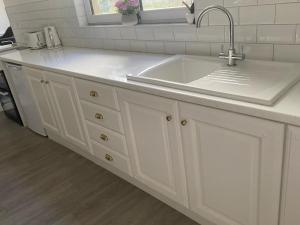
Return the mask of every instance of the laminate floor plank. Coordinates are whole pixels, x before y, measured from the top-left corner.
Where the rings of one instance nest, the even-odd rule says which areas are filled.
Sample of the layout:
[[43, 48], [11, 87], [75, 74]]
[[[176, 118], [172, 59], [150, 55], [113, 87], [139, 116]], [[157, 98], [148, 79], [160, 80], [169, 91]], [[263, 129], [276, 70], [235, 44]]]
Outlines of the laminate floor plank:
[[139, 189], [79, 155], [64, 147], [46, 138], [40, 136], [16, 124], [5, 117], [3, 113], [0, 113], [0, 225], [198, 225], [195, 222]]

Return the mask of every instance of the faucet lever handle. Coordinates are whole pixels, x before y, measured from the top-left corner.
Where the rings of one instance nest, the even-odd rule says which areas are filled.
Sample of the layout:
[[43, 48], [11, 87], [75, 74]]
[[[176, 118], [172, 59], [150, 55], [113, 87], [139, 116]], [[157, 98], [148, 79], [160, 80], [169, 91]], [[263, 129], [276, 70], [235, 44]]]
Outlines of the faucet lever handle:
[[242, 61], [245, 57], [244, 51], [244, 47], [245, 46], [241, 45], [241, 55], [240, 53], [241, 57]]
[[225, 54], [224, 53], [224, 44], [221, 44], [221, 53]]
[[224, 46], [222, 43], [221, 48], [221, 52], [219, 54], [220, 59], [221, 57], [225, 57]]

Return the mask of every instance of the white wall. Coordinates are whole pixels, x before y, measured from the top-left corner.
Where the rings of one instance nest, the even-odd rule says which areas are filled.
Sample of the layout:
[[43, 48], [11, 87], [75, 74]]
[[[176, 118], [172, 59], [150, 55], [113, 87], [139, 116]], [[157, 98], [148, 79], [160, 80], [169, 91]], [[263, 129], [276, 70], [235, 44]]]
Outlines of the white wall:
[[6, 13], [4, 4], [3, 0], [0, 0], [0, 34], [3, 34], [6, 30], [8, 26], [9, 28], [9, 21]]
[[[228, 22], [220, 12], [212, 12], [204, 21], [204, 26], [197, 30], [194, 26], [182, 25], [139, 25], [134, 27], [106, 26], [91, 27], [82, 25], [86, 24], [82, 0], [4, 0], [11, 23], [17, 37], [17, 42], [23, 42], [23, 32], [37, 30], [48, 24], [52, 24], [57, 27], [64, 45], [97, 48], [174, 54], [179, 53], [210, 55], [215, 55], [220, 52], [222, 44], [228, 45]], [[250, 58], [270, 60], [293, 61], [300, 62], [300, 0], [195, 0], [197, 13], [209, 4], [218, 4], [223, 5], [231, 11], [235, 19], [236, 27], [236, 40], [238, 49], [243, 46], [246, 57]]]

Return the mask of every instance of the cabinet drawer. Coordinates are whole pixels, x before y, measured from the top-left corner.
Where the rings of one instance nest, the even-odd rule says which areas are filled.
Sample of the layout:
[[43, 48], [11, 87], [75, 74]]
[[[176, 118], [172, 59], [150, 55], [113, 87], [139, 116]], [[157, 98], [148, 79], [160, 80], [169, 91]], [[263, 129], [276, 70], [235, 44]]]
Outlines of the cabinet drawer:
[[112, 151], [108, 148], [94, 141], [91, 141], [93, 150], [95, 156], [101, 160], [115, 167], [123, 172], [128, 174], [131, 175], [131, 172], [129, 160], [127, 157], [122, 156], [119, 154]]
[[121, 117], [119, 112], [103, 107], [93, 104], [83, 101], [81, 101], [81, 103], [85, 118], [90, 121], [103, 126], [110, 129], [114, 130], [118, 132], [123, 133], [123, 129]]
[[76, 85], [78, 92], [79, 98], [83, 100], [95, 103], [101, 105], [109, 107], [114, 109], [119, 110], [119, 108], [115, 90], [113, 87], [108, 86], [94, 82], [87, 81], [78, 79], [76, 79]]
[[92, 123], [87, 121], [87, 126], [90, 138], [97, 142], [102, 144], [117, 152], [126, 156], [127, 154], [126, 144], [125, 137], [122, 135], [111, 130], [105, 128], [101, 126], [93, 124]]

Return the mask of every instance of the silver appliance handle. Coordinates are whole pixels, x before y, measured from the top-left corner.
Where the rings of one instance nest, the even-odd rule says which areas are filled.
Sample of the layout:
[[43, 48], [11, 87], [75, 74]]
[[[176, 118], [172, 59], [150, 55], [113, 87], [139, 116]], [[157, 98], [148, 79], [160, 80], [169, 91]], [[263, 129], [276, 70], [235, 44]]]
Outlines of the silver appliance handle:
[[7, 64], [7, 67], [11, 69], [13, 69], [19, 71], [22, 69], [21, 66], [15, 65]]
[[10, 94], [8, 92], [4, 92], [0, 91], [0, 95], [3, 96], [8, 96]]

